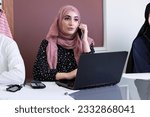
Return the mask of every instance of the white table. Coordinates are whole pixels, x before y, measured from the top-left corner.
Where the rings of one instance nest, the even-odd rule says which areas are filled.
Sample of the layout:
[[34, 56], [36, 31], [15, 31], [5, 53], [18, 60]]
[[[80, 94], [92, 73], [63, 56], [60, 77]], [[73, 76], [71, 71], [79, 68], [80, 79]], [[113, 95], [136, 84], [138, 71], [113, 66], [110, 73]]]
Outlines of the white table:
[[12, 93], [14, 92], [10, 92], [6, 91], [7, 86], [0, 85], [0, 99], [3, 100], [75, 100], [73, 99], [81, 100], [85, 99], [85, 100], [89, 99], [87, 100], [103, 100], [103, 99], [108, 100], [125, 99], [129, 99], [125, 96], [121, 97], [122, 92], [123, 92], [124, 95], [126, 95], [126, 91], [120, 91], [123, 89], [126, 89], [126, 86], [120, 86], [114, 85], [116, 86], [100, 87], [93, 88], [81, 90], [72, 90], [61, 87], [55, 84], [55, 82], [43, 82], [46, 86], [46, 88], [42, 89], [32, 89], [28, 84], [19, 91]]
[[123, 85], [124, 84], [128, 85], [130, 95], [130, 99], [133, 100], [138, 100], [140, 99], [145, 100], [150, 99], [149, 96], [150, 96], [148, 92], [149, 92], [150, 84], [150, 73], [123, 73], [121, 82], [119, 84]]
[[[71, 94], [80, 90], [72, 90], [61, 87], [55, 84], [55, 82], [43, 82], [46, 86], [46, 88], [42, 89], [32, 89], [28, 84], [19, 91], [15, 92], [16, 93], [6, 91], [6, 86], [0, 85], [0, 99], [5, 100], [75, 100], [68, 94]], [[125, 96], [127, 91], [129, 90], [130, 96], [131, 96], [130, 99], [140, 99], [137, 89], [134, 83], [135, 78], [136, 79], [140, 79], [149, 80], [150, 78], [150, 73], [145, 73], [127, 74], [123, 73], [122, 78], [118, 86], [121, 87], [123, 86], [124, 88], [120, 89], [122, 90], [126, 89], [126, 91], [123, 92]], [[104, 90], [106, 90], [105, 87]], [[101, 87], [100, 90], [102, 89]], [[67, 96], [66, 94], [67, 92]], [[127, 93], [127, 95], [129, 94]]]
[[24, 87], [19, 91], [15, 92], [16, 93], [6, 91], [6, 86], [0, 85], [0, 99], [7, 100], [7, 99], [18, 100], [73, 100], [73, 98], [68, 95], [66, 95], [66, 91], [69, 95], [69, 93], [72, 93], [76, 91], [71, 90], [61, 87], [58, 86], [54, 83], [56, 82], [44, 82], [44, 83], [46, 86], [46, 88], [42, 89], [33, 89], [28, 85], [27, 85]]
[[150, 73], [123, 73], [122, 77], [124, 78], [133, 79], [137, 79], [150, 80]]

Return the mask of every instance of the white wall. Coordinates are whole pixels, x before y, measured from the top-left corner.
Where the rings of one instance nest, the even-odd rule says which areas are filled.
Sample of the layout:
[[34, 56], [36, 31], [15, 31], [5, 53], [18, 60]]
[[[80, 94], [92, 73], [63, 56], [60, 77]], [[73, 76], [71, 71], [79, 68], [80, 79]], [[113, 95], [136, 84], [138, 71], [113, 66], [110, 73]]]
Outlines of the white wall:
[[133, 39], [135, 38], [137, 34], [144, 22], [145, 21], [144, 16], [145, 9], [146, 5], [150, 2], [149, 0], [104, 0], [104, 37], [106, 41], [105, 46], [107, 51], [117, 51], [124, 50], [128, 51], [130, 50]]
[[[99, 52], [99, 50], [114, 51], [124, 50], [128, 51], [130, 50], [133, 39], [135, 38], [137, 34], [144, 22], [144, 13], [146, 5], [150, 2], [150, 0], [103, 0], [104, 2], [104, 33], [105, 47], [100, 49], [98, 48], [95, 49]], [[1, 3], [2, 0], [0, 0]]]

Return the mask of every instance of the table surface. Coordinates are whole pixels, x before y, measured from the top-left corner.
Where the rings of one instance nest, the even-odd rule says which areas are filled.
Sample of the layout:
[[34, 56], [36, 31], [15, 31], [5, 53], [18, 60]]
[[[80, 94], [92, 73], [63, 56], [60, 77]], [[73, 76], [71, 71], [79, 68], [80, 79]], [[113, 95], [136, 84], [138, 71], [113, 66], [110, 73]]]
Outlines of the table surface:
[[104, 87], [99, 87], [87, 89], [79, 90], [72, 90], [61, 87], [55, 84], [55, 82], [43, 82], [46, 86], [46, 88], [42, 89], [32, 89], [29, 84], [25, 85], [20, 91], [14, 92], [16, 93], [6, 91], [6, 87], [8, 86], [0, 85], [0, 100], [75, 100], [73, 99], [80, 100], [129, 100], [146, 100], [150, 99], [150, 91], [149, 93], [150, 85], [150, 74], [148, 73], [142, 73], [140, 74], [123, 74], [121, 80], [117, 85]]
[[132, 100], [149, 100], [150, 98], [150, 73], [137, 73], [125, 74], [125, 72], [122, 76], [122, 78], [119, 84], [121, 85], [125, 84], [128, 85], [129, 93], [129, 99]]

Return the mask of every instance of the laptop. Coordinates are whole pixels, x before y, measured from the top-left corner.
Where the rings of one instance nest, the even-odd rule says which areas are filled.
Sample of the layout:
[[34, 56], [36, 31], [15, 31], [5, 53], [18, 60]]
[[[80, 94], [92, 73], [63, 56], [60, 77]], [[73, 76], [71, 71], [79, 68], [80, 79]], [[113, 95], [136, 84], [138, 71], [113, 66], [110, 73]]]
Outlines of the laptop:
[[63, 87], [74, 90], [89, 88], [96, 87], [105, 86], [114, 85], [120, 82], [124, 68], [128, 52], [124, 51], [115, 52], [108, 52], [89, 54], [82, 54], [80, 57], [76, 78], [71, 80], [62, 80], [56, 81], [56, 84]]

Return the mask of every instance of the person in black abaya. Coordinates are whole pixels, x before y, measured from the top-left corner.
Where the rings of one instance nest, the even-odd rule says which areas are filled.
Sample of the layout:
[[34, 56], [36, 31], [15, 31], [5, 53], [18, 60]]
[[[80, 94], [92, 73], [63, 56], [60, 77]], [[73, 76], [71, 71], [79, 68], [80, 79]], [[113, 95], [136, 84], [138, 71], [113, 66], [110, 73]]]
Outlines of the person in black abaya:
[[[132, 46], [129, 57], [126, 70], [126, 73], [143, 73], [150, 72], [150, 3], [148, 3], [145, 10], [145, 21], [139, 32], [137, 36], [134, 40], [132, 44]], [[141, 100], [150, 100], [150, 91], [149, 93], [150, 85], [150, 80], [138, 79], [137, 78], [134, 82]]]
[[150, 3], [148, 3], [145, 10], [145, 21], [139, 32], [137, 36], [134, 40], [132, 44], [132, 46], [129, 57], [126, 70], [126, 73], [141, 73], [150, 72]]

